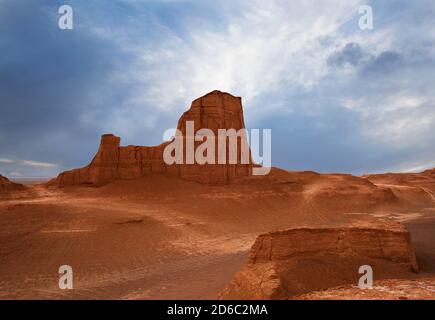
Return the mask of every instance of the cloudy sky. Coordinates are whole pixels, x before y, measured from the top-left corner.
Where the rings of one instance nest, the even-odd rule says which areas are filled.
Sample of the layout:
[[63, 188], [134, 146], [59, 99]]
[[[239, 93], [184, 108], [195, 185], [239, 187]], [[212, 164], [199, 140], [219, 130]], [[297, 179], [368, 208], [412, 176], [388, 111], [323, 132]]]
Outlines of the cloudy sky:
[[[52, 176], [63, 170], [87, 165], [96, 151], [101, 133], [113, 133], [122, 137], [122, 144], [152, 145], [159, 144], [166, 129], [174, 127], [181, 113], [187, 109], [193, 99], [215, 89], [226, 91], [243, 98], [246, 124], [251, 128], [272, 128], [272, 165], [289, 169], [325, 172], [346, 172], [355, 174], [389, 171], [416, 171], [435, 166], [435, 0], [388, 0], [368, 1], [346, 0], [305, 1], [253, 0], [192, 1], [176, 0], [120, 0], [106, 1], [0, 0], [0, 173], [12, 178]], [[58, 29], [58, 7], [63, 4], [70, 4], [74, 11], [74, 30]], [[360, 30], [358, 8], [364, 4], [372, 5], [374, 15], [374, 30]]]

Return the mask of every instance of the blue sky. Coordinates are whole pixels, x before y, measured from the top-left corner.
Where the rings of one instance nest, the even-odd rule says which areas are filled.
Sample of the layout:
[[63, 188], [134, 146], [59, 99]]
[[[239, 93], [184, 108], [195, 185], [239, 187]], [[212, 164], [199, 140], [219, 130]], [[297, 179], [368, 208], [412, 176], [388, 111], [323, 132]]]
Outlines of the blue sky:
[[[226, 91], [243, 98], [246, 124], [251, 128], [272, 128], [272, 165], [294, 170], [313, 170], [321, 172], [346, 172], [355, 174], [390, 171], [417, 171], [435, 166], [435, 1], [364, 1], [342, 0], [314, 1], [226, 1], [140, 0], [88, 1], [0, 0], [0, 173], [12, 178], [56, 175], [60, 171], [86, 165], [96, 152], [101, 133], [113, 133], [122, 137], [122, 144], [151, 145], [160, 144], [164, 130], [175, 126], [179, 117], [193, 99], [215, 89]], [[74, 11], [74, 30], [58, 29], [58, 7], [63, 4], [70, 4]], [[374, 15], [374, 30], [360, 30], [358, 8], [364, 4], [372, 5]]]

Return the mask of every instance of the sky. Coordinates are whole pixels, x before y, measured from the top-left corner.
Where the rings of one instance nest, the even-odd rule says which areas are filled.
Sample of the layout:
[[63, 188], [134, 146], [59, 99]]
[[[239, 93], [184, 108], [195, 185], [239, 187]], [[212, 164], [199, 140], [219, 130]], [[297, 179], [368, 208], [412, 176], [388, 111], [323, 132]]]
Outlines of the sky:
[[[194, 99], [214, 90], [226, 91], [242, 98], [247, 128], [272, 129], [272, 164], [285, 169], [359, 174], [381, 172], [413, 172], [435, 167], [435, 0], [380, 0], [376, 1], [332, 0], [319, 1], [247, 0], [196, 1], [186, 0], [116, 0], [110, 1], [0, 0], [0, 173], [10, 178], [51, 177], [62, 171], [87, 165], [97, 150], [101, 134], [112, 133], [120, 136], [122, 145], [156, 145], [161, 143], [164, 131], [176, 126], [178, 119]], [[73, 31], [58, 28], [59, 7], [66, 4], [73, 8]], [[369, 4], [373, 10], [373, 30], [360, 30], [358, 8]]]

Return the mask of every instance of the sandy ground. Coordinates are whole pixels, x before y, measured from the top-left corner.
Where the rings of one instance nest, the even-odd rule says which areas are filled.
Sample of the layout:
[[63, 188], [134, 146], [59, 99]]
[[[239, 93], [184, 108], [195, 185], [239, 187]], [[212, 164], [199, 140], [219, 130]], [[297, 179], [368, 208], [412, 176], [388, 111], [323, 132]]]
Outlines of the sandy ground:
[[374, 300], [433, 300], [435, 293], [435, 278], [421, 278], [412, 280], [404, 279], [392, 279], [377, 281], [374, 283], [372, 288], [361, 289], [356, 286], [343, 286], [327, 289], [329, 290], [318, 291], [312, 292], [302, 295], [291, 297], [291, 300]]
[[[120, 181], [98, 188], [82, 186], [58, 189], [32, 183], [26, 195], [3, 198], [0, 203], [0, 299], [52, 298], [71, 299], [215, 299], [245, 261], [249, 249], [258, 233], [300, 225], [336, 224], [351, 220], [363, 215], [380, 216], [403, 221], [411, 233], [423, 276], [435, 276], [435, 201], [431, 196], [434, 189], [430, 184], [425, 192], [421, 187], [389, 184], [376, 186], [367, 180], [345, 175], [319, 175], [311, 172], [289, 173], [278, 170], [268, 179], [249, 179], [227, 186], [209, 186], [162, 175], [151, 175], [145, 178], [129, 181]], [[71, 265], [74, 272], [74, 290], [60, 290], [58, 268], [62, 265]]]

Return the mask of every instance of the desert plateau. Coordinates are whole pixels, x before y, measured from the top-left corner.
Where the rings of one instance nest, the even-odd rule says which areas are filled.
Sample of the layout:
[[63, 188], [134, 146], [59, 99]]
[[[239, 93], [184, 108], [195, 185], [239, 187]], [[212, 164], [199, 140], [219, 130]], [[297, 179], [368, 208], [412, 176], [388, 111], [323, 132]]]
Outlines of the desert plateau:
[[[0, 176], [0, 299], [428, 299], [435, 299], [435, 169], [417, 173], [389, 173], [358, 176], [338, 173], [318, 173], [311, 171], [291, 171], [273, 167], [267, 175], [252, 176], [251, 171], [256, 163], [219, 165], [179, 164], [167, 165], [162, 160], [164, 144], [156, 147], [121, 146], [121, 139], [112, 134], [104, 134], [98, 151], [88, 166], [64, 172], [49, 180], [21, 183]], [[219, 91], [213, 91], [195, 100], [179, 121], [178, 128], [185, 133], [184, 121], [191, 120], [199, 126], [194, 129], [245, 128], [241, 98]], [[358, 268], [361, 264], [373, 266], [374, 288], [362, 290], [358, 288]], [[60, 290], [58, 268], [63, 265], [70, 265], [74, 272], [74, 290]]]

